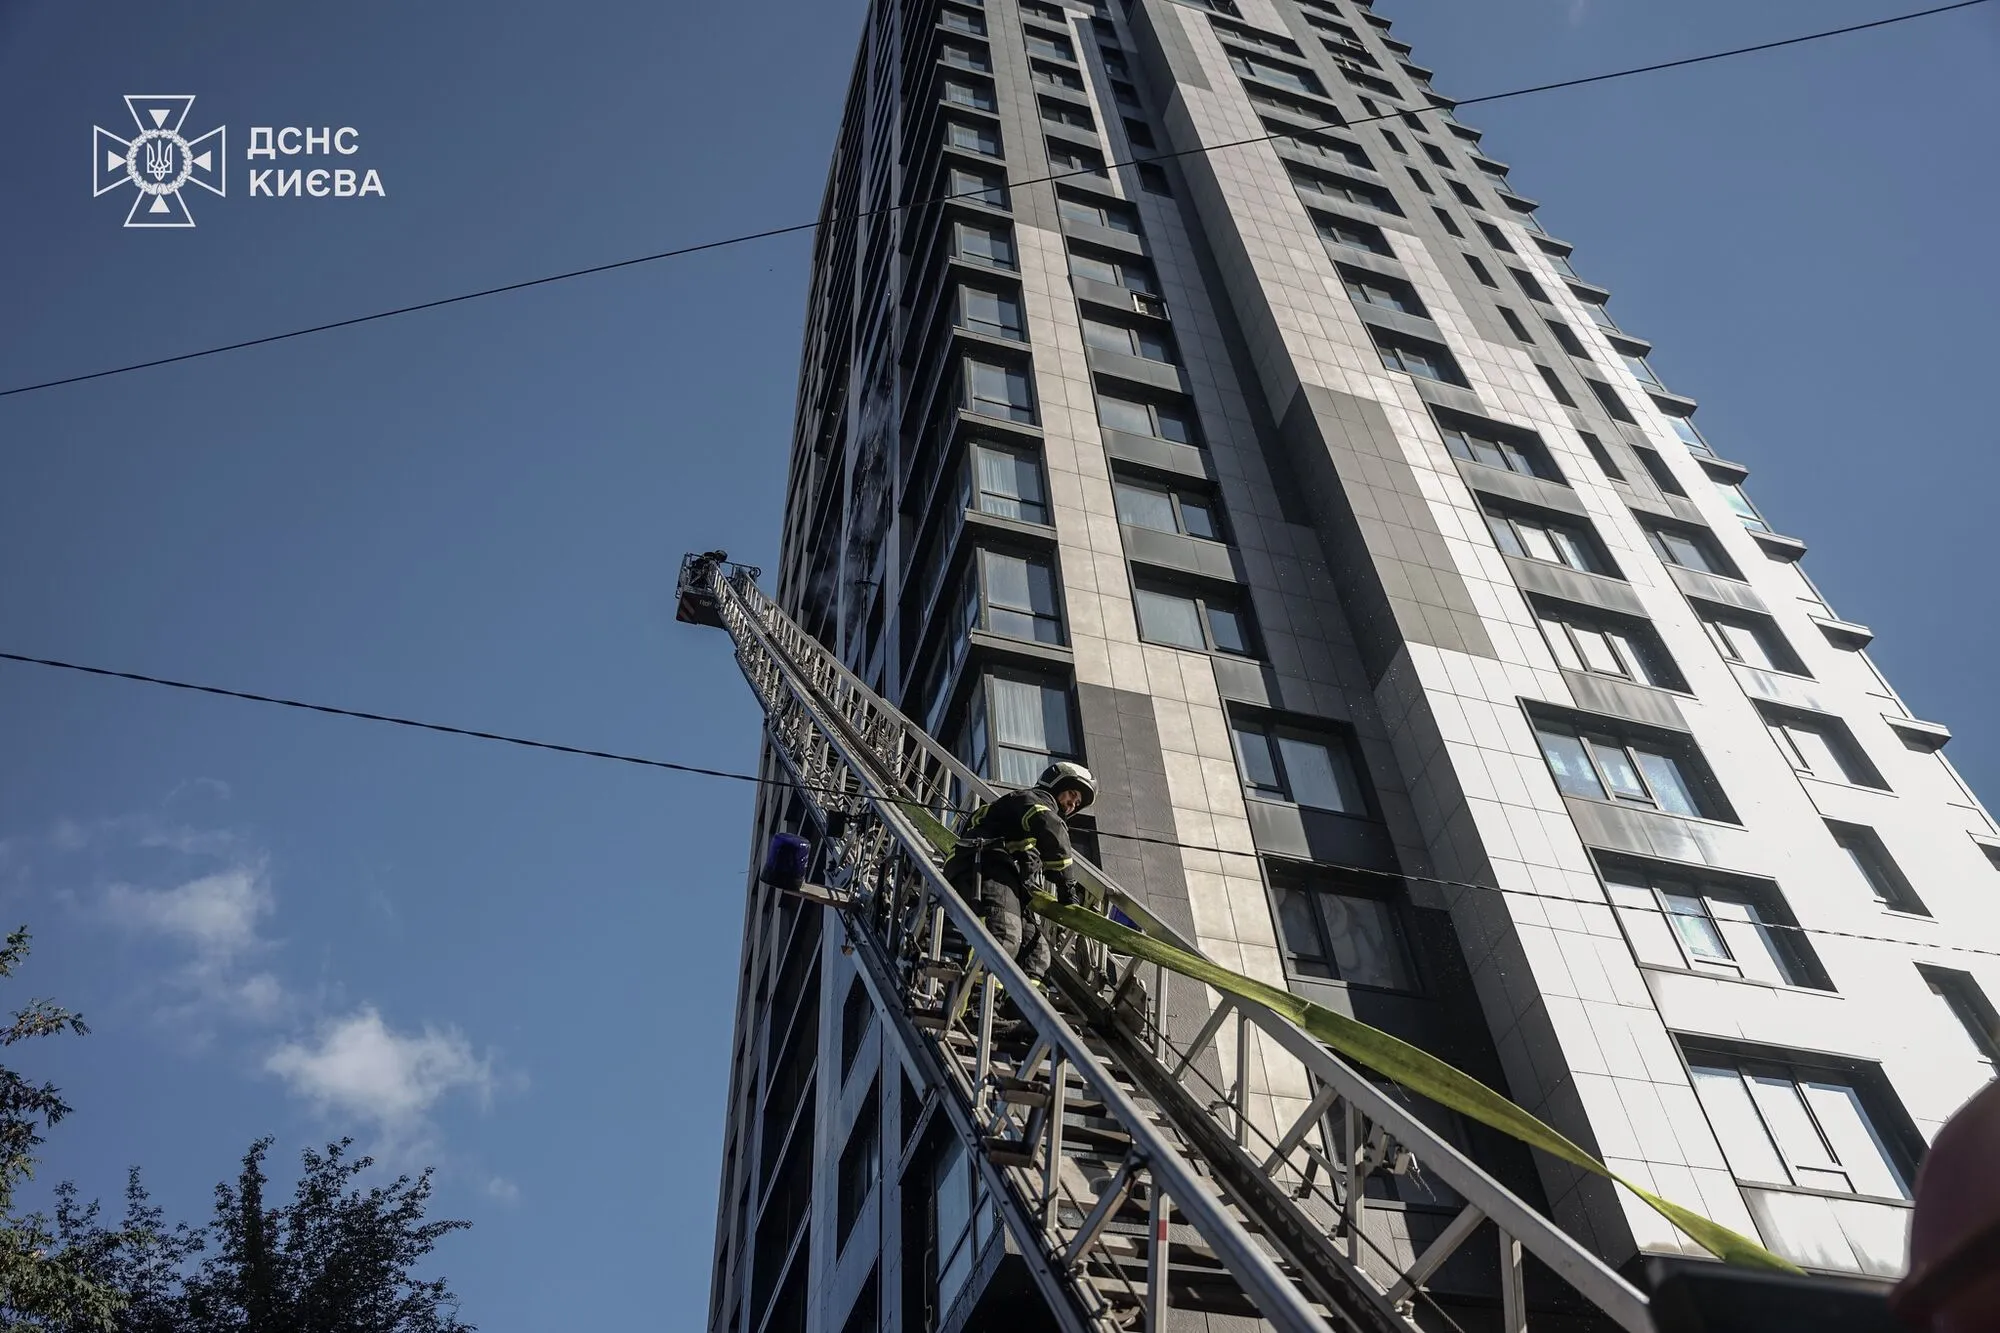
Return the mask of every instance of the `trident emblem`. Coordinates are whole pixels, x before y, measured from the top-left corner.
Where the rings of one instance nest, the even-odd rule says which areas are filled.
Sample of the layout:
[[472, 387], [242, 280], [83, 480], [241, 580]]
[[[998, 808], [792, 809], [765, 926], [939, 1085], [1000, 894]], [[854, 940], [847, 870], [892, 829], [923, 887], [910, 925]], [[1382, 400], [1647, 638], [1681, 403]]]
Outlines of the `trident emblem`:
[[175, 152], [171, 141], [160, 139], [149, 139], [144, 143], [146, 172], [155, 182], [162, 181], [174, 172]]
[[125, 223], [127, 227], [191, 227], [195, 224], [184, 196], [190, 184], [218, 196], [226, 196], [226, 133], [219, 127], [192, 139], [183, 135], [183, 126], [195, 100], [193, 95], [129, 95], [124, 99], [136, 130], [129, 138], [93, 126], [93, 197], [124, 187], [132, 188], [134, 198]]

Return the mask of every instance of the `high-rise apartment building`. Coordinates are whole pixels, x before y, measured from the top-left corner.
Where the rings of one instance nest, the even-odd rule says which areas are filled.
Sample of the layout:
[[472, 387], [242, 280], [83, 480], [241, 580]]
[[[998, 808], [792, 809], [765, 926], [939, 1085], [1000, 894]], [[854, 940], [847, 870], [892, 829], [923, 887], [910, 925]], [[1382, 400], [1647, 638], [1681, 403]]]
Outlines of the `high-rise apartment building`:
[[[778, 587], [780, 602], [866, 680], [996, 783], [1029, 781], [1053, 755], [1089, 763], [1106, 788], [1081, 841], [1110, 872], [1221, 962], [1387, 1028], [1492, 1083], [1626, 1174], [1815, 1270], [1889, 1277], [1901, 1271], [1913, 1174], [1929, 1135], [1993, 1073], [2000, 1046], [2000, 835], [1940, 752], [1950, 732], [1910, 714], [1865, 654], [1870, 631], [1839, 616], [1801, 569], [1806, 544], [1773, 528], [1745, 494], [1745, 469], [1694, 426], [1695, 400], [1661, 382], [1609, 303], [1381, 16], [1357, 0], [875, 0], [853, 70], [815, 246]], [[913, 1138], [924, 1100], [824, 913], [753, 887], [747, 919], [711, 1312], [714, 1333], [789, 1333], [1034, 1326], [1032, 1292], [1012, 1289], [989, 1214], [971, 1205], [961, 1145]], [[1481, 1136], [1435, 1110], [1436, 1123], [1613, 1266], [1693, 1245], [1605, 1182]], [[1271, 1124], [1302, 1104], [1274, 1071], [1252, 1105]]]

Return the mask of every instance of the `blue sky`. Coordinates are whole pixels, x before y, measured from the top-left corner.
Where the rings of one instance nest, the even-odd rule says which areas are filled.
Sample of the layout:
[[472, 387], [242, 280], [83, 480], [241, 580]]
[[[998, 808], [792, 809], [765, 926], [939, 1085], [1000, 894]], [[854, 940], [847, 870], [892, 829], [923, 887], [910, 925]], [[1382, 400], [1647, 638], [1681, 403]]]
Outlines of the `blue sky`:
[[[284, 1155], [345, 1132], [399, 1164], [438, 1164], [440, 1212], [476, 1221], [441, 1256], [472, 1320], [491, 1333], [593, 1324], [689, 1328], [704, 1310], [750, 803], [741, 786], [0, 665], [0, 913], [38, 935], [17, 999], [50, 992], [87, 1013], [96, 1034], [13, 1053], [78, 1105], [51, 1142], [42, 1176], [112, 1195], [126, 1163], [141, 1163], [169, 1209], [195, 1216], [251, 1138], [274, 1132]], [[777, 533], [808, 249], [801, 235], [106, 381], [0, 399], [0, 647], [728, 768], [753, 765], [758, 721], [720, 635], [672, 622], [671, 579], [680, 553], [713, 546], [768, 559]], [[0, 389], [813, 216], [861, 6], [344, 4], [73, 7], [33, 0], [0, 8], [0, 112], [15, 126], [0, 263]], [[1704, 403], [1699, 420], [1778, 527], [1810, 541], [1809, 569], [1841, 613], [1877, 629], [1877, 658], [1917, 711], [1960, 733], [1950, 752], [1976, 787], [1998, 791], [1990, 518], [2000, 440], [1979, 388], [1992, 379], [2000, 7], [1832, 43], [1467, 112], [1629, 329], [1656, 341], [1662, 377]], [[1652, 5], [1630, 0], [1383, 0], [1444, 92], [1465, 96], [1876, 16], [1880, 0]], [[83, 158], [89, 126], [120, 127], [125, 92], [196, 92], [191, 127], [230, 126], [231, 198], [192, 197], [194, 232], [123, 231], [124, 202], [87, 196]], [[244, 198], [248, 126], [355, 125], [386, 200]]]

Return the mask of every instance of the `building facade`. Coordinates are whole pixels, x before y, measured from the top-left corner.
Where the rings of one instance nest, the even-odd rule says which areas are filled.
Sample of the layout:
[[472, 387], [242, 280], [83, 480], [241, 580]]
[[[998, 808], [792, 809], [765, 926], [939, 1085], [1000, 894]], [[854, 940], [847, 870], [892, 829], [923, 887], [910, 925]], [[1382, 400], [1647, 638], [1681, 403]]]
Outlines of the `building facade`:
[[[778, 584], [780, 602], [869, 682], [996, 783], [1024, 783], [1053, 756], [1089, 763], [1106, 789], [1081, 840], [1109, 872], [1221, 962], [1392, 1030], [1489, 1081], [1628, 1176], [1816, 1270], [1887, 1277], [1900, 1273], [1913, 1174], [1929, 1136], [1992, 1074], [2000, 1040], [2000, 832], [1939, 752], [1950, 732], [1911, 715], [1867, 657], [1868, 629], [1840, 618], [1742, 489], [1746, 471], [1694, 426], [1695, 401], [1661, 382], [1594, 286], [1380, 16], [1358, 0], [874, 0], [856, 60], [816, 239]], [[924, 1097], [841, 947], [838, 921], [751, 886], [710, 1313], [715, 1333], [838, 1333], [978, 1326], [986, 1285], [1024, 1314], [955, 1144], [925, 1139]], [[1436, 1113], [1470, 1151], [1613, 1265], [1694, 1246], [1606, 1183], [1471, 1132]], [[1306, 1102], [1294, 1073], [1257, 1051], [1257, 1118], [1275, 1125]]]

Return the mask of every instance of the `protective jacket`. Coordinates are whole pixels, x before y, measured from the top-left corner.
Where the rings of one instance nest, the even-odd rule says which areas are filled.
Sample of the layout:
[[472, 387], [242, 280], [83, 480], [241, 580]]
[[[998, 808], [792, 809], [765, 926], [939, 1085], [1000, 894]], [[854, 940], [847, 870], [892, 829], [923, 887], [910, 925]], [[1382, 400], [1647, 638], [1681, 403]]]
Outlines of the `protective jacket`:
[[[1050, 791], [1037, 787], [1012, 791], [977, 809], [969, 827], [959, 834], [962, 843], [982, 843], [1010, 854], [1017, 864], [1039, 860], [1039, 870], [1060, 890], [1071, 886], [1074, 855], [1067, 826]], [[1034, 857], [1023, 855], [1033, 851]]]

